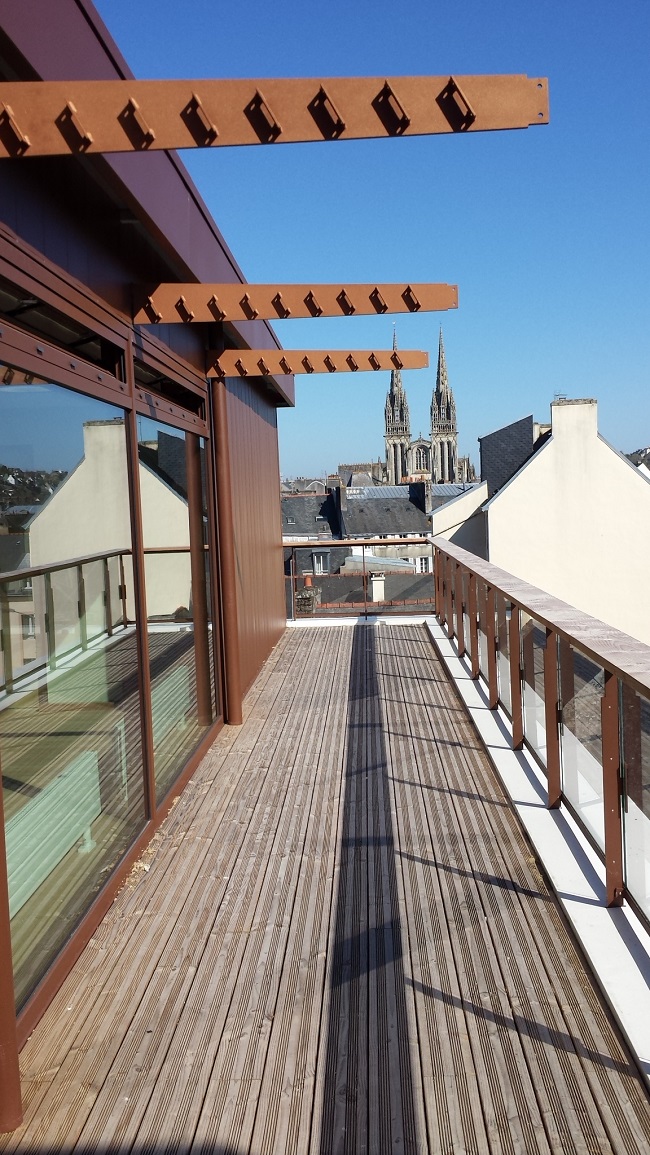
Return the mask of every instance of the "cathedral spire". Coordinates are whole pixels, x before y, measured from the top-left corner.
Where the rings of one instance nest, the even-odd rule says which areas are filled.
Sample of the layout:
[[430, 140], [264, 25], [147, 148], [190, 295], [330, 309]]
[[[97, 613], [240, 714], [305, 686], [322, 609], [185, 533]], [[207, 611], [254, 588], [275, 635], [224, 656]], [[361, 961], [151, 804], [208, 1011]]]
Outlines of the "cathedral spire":
[[[410, 441], [410, 420], [408, 404], [399, 369], [393, 369], [391, 373], [390, 386], [385, 403], [385, 434], [387, 473], [389, 484], [399, 484], [402, 478], [408, 474], [407, 458]], [[394, 330], [393, 349], [397, 350], [396, 330]]]
[[432, 476], [434, 482], [448, 482], [456, 480], [457, 458], [457, 438], [456, 409], [453, 393], [449, 385], [442, 331], [440, 327], [438, 360], [436, 384], [431, 403]]

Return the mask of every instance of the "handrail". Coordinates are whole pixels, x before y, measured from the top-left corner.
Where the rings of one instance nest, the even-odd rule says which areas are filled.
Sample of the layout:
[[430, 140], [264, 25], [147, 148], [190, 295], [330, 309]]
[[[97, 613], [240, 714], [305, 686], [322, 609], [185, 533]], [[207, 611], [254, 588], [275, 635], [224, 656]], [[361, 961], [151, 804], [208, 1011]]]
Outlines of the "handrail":
[[438, 536], [429, 536], [428, 541], [438, 550], [471, 571], [514, 604], [573, 645], [578, 645], [583, 653], [600, 665], [614, 673], [636, 691], [650, 697], [650, 646], [583, 612], [565, 602]]
[[50, 563], [43, 566], [26, 568], [18, 570], [0, 572], [0, 583], [8, 583], [16, 581], [24, 581], [26, 578], [40, 576], [70, 568], [76, 567], [98, 561], [105, 561], [112, 557], [118, 557], [132, 554], [131, 548], [126, 548], [102, 553], [97, 553], [69, 559], [60, 562]]
[[[650, 706], [650, 646], [593, 617], [438, 536], [429, 537], [434, 554], [436, 616], [451, 640], [457, 635], [459, 658], [469, 650], [472, 679], [482, 677], [487, 681], [489, 708], [505, 707], [510, 716], [511, 744], [515, 750], [526, 744], [546, 773], [548, 808], [565, 804], [605, 862], [607, 906], [620, 905], [625, 897], [634, 904], [647, 922], [650, 916], [650, 892], [646, 881], [650, 824], [641, 793], [650, 753], [650, 734], [642, 718], [643, 700]], [[580, 738], [568, 710], [576, 699], [572, 653], [589, 660], [602, 675], [593, 679], [588, 734]], [[580, 773], [591, 802], [599, 801], [590, 821], [581, 805], [578, 781]], [[505, 683], [500, 683], [497, 668], [498, 654], [504, 648], [507, 673]], [[535, 643], [522, 618], [523, 612], [542, 635]], [[634, 817], [624, 827], [622, 813], [635, 805]], [[542, 668], [535, 664], [535, 648], [543, 655]], [[592, 766], [600, 765], [600, 781], [594, 780]], [[530, 737], [525, 716], [532, 709]], [[501, 621], [505, 610], [505, 635], [501, 634]], [[499, 615], [496, 594], [501, 596]], [[532, 696], [526, 706], [525, 692]], [[628, 855], [636, 861], [629, 867]], [[536, 721], [540, 710], [543, 722]]]

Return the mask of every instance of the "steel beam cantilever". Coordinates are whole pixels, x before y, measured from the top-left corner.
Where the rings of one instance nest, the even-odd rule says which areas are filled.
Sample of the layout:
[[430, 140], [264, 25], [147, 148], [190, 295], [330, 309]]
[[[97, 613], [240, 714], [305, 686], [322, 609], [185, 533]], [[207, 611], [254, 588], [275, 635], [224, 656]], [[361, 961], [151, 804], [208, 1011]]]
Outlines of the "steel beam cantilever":
[[517, 128], [548, 122], [548, 80], [518, 75], [451, 76], [304, 79], [23, 81], [0, 82], [0, 156], [28, 156], [96, 153], [417, 135]]
[[223, 321], [239, 321], [257, 319], [307, 318], [439, 311], [458, 307], [458, 286], [443, 284], [376, 284], [278, 285], [165, 283], [136, 290], [134, 322], [140, 324]]
[[414, 350], [364, 351], [267, 350], [229, 349], [220, 353], [214, 352], [208, 353], [207, 375], [211, 377], [235, 377], [368, 371], [427, 368], [429, 363], [428, 353]]

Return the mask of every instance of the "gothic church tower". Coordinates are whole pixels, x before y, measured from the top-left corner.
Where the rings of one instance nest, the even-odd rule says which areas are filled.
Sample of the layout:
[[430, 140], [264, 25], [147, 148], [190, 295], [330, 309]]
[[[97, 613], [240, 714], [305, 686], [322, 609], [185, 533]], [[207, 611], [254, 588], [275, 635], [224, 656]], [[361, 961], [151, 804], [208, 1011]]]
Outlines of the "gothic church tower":
[[[387, 485], [400, 485], [402, 478], [408, 476], [408, 454], [410, 443], [410, 422], [408, 405], [399, 369], [393, 369], [391, 373], [390, 389], [387, 395], [385, 407], [385, 432]], [[397, 348], [396, 335], [393, 337], [393, 350]]]
[[431, 404], [431, 446], [432, 480], [434, 484], [458, 481], [458, 458], [456, 408], [452, 390], [449, 385], [442, 333], [440, 328], [438, 363], [436, 385]]

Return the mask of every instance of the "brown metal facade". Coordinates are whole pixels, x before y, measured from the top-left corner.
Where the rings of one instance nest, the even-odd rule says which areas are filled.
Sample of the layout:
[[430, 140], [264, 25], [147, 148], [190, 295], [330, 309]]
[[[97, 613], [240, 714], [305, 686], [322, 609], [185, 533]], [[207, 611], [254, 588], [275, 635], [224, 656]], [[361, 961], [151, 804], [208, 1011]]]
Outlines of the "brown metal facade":
[[[81, 652], [88, 647], [86, 583], [101, 574], [104, 593], [104, 634], [97, 650], [118, 653], [121, 635], [131, 639], [124, 684], [131, 685], [128, 711], [117, 709], [107, 693], [100, 704], [123, 751], [122, 773], [139, 816], [108, 867], [88, 884], [88, 896], [77, 903], [68, 936], [35, 975], [14, 992], [17, 959], [9, 929], [11, 893], [0, 810], [0, 1131], [15, 1128], [21, 1113], [17, 1053], [112, 902], [119, 887], [223, 724], [223, 672], [241, 667], [244, 688], [250, 684], [285, 626], [279, 491], [276, 406], [293, 402], [293, 378], [229, 383], [228, 428], [230, 524], [222, 518], [215, 444], [220, 438], [206, 372], [206, 348], [239, 342], [237, 323], [188, 326], [158, 325], [154, 333], [131, 323], [131, 284], [184, 277], [243, 282], [242, 275], [178, 158], [160, 153], [134, 163], [128, 158], [8, 160], [0, 188], [0, 398], [42, 385], [58, 398], [82, 398], [89, 418], [107, 412], [108, 420], [84, 420], [84, 426], [115, 426], [124, 457], [123, 498], [130, 543], [127, 550], [79, 551], [70, 557], [10, 576], [40, 582], [48, 598], [45, 620], [48, 651], [32, 716], [52, 719], [57, 707], [47, 696], [57, 656], [53, 614], [62, 582], [71, 577]], [[83, 0], [63, 0], [55, 12], [44, 5], [40, 21], [0, 0], [0, 72], [26, 77], [89, 74], [112, 76], [129, 74], [96, 15]], [[186, 541], [158, 551], [149, 547], [143, 518], [148, 474], [142, 463], [149, 428], [161, 429], [182, 452]], [[155, 593], [169, 583], [168, 574], [185, 566], [190, 597], [178, 608], [176, 624], [156, 619]], [[2, 584], [2, 662], [8, 718], [15, 685], [6, 580]], [[261, 350], [278, 348], [272, 329], [262, 320], [247, 322], [247, 335]], [[181, 725], [171, 770], [161, 762], [171, 717], [190, 718]], [[221, 560], [226, 574], [235, 575], [236, 595], [224, 610], [221, 595]], [[191, 657], [164, 672], [169, 640]], [[107, 825], [115, 822], [102, 776], [98, 796]], [[92, 856], [74, 855], [73, 866], [92, 876]], [[44, 761], [41, 770], [48, 785], [62, 776]], [[230, 709], [228, 721], [241, 721], [241, 687], [234, 686], [240, 710]], [[13, 786], [12, 816], [24, 798]], [[22, 755], [12, 736], [12, 764]], [[0, 732], [0, 772], [5, 740]], [[42, 788], [28, 785], [31, 798]]]
[[283, 582], [283, 558], [278, 484], [279, 470], [276, 409], [269, 394], [262, 386], [232, 378], [227, 380], [227, 412], [230, 452], [241, 688], [245, 694], [265, 658], [286, 628], [286, 616]]

